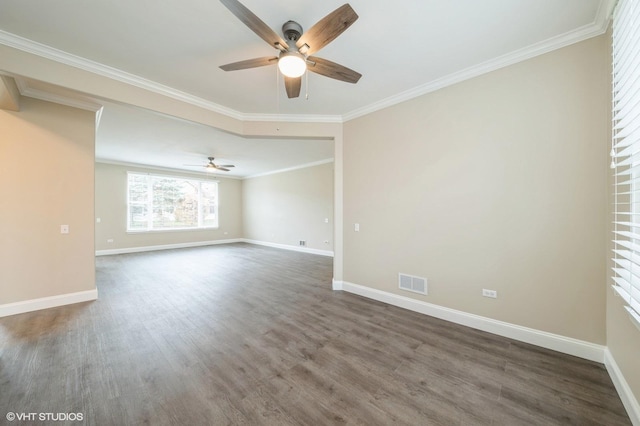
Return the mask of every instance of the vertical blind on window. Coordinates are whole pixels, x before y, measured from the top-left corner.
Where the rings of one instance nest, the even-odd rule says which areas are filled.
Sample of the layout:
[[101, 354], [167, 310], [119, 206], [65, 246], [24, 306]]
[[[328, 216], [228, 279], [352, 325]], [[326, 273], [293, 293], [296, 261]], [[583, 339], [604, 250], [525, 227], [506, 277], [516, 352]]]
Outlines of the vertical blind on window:
[[627, 309], [637, 325], [640, 325], [640, 3], [636, 0], [620, 0], [616, 7], [613, 18], [613, 86], [612, 109], [612, 167], [614, 171], [614, 201], [613, 288], [625, 300]]

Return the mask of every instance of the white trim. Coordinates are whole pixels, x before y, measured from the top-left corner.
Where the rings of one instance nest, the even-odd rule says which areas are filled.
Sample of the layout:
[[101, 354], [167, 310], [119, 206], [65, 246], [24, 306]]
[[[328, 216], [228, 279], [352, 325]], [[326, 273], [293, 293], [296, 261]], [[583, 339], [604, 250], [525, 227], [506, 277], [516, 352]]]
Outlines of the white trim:
[[397, 104], [461, 82], [532, 58], [603, 34], [607, 30], [615, 0], [601, 0], [596, 18], [593, 23], [581, 27], [574, 30], [487, 61], [448, 75], [416, 87], [347, 113], [342, 116], [344, 122], [348, 121]]
[[96, 250], [95, 255], [100, 256], [123, 254], [164, 250], [197, 247], [232, 243], [243, 242], [243, 239], [227, 239], [223, 240], [215, 240], [195, 242], [160, 245], [149, 246], [131, 247], [118, 249]]
[[271, 175], [293, 171], [301, 169], [313, 167], [334, 162], [333, 157], [328, 159], [322, 160], [310, 163], [307, 163], [283, 169], [267, 172], [257, 174], [244, 177], [243, 179], [249, 179]]
[[35, 299], [23, 301], [0, 305], [0, 317], [4, 317], [29, 312], [83, 302], [97, 300], [98, 296], [97, 289], [84, 291]]
[[321, 115], [299, 114], [268, 114], [248, 113], [242, 115], [244, 121], [259, 122], [285, 122], [292, 123], [290, 122], [307, 123], [343, 123], [342, 115]]
[[342, 281], [338, 281], [334, 279], [332, 279], [332, 290], [341, 291], [343, 290], [343, 283]]
[[288, 115], [244, 113], [235, 110], [109, 66], [80, 57], [28, 39], [0, 30], [0, 43], [13, 48], [80, 69], [156, 93], [233, 118], [242, 121], [272, 121], [336, 123], [348, 121], [379, 110], [492, 71], [602, 34], [607, 30], [609, 21], [615, 0], [601, 0], [594, 22], [574, 30], [491, 60], [441, 78], [342, 115]]
[[101, 250], [96, 250], [95, 256], [103, 256], [153, 251], [175, 249], [196, 247], [243, 242], [245, 243], [265, 246], [282, 249], [332, 257], [334, 256], [334, 251], [322, 250], [283, 244], [240, 238], [235, 239], [215, 240], [195, 242], [173, 244], [149, 246], [130, 247], [126, 248]]
[[96, 129], [96, 136], [100, 125], [100, 123], [104, 109], [104, 107], [100, 107], [95, 113], [96, 113], [95, 117]]
[[640, 404], [634, 395], [630, 387], [626, 381], [613, 356], [608, 348], [605, 348], [604, 355], [604, 363], [608, 372], [617, 391], [633, 425], [640, 426]]
[[[203, 171], [195, 171], [159, 166], [155, 166], [121, 161], [96, 158], [95, 162], [98, 163], [118, 166], [161, 171], [176, 173], [183, 175], [192, 175], [197, 178], [201, 179], [205, 176], [216, 179], [232, 179], [239, 180], [243, 179], [242, 177], [225, 175]], [[171, 175], [169, 176], [175, 177], [175, 175]], [[202, 179], [206, 181], [210, 179]]]
[[473, 328], [520, 341], [582, 358], [602, 363], [604, 359], [604, 346], [572, 338], [546, 332], [456, 310], [387, 292], [344, 281], [340, 283], [334, 282], [333, 286], [334, 290], [340, 288], [345, 291], [385, 303]]
[[325, 250], [314, 249], [306, 247], [302, 247], [290, 245], [260, 241], [248, 239], [242, 239], [243, 242], [251, 244], [265, 246], [275, 248], [288, 250], [306, 253], [324, 256], [333, 257], [334, 253], [333, 251]]
[[63, 105], [94, 112], [97, 112], [102, 109], [102, 105], [95, 101], [56, 94], [39, 89], [36, 89], [28, 85], [28, 84], [23, 78], [15, 77], [15, 80], [20, 93], [23, 96]]
[[[339, 115], [286, 115], [264, 114], [246, 114], [176, 89], [121, 70], [57, 49], [52, 47], [5, 31], [0, 30], [0, 43], [19, 50], [118, 81], [199, 107], [242, 121], [276, 121], [322, 123], [341, 123], [343, 118]], [[69, 98], [50, 94], [42, 91], [30, 89], [25, 96], [46, 100], [72, 106], [68, 102], [77, 102]]]
[[242, 120], [243, 114], [237, 111], [189, 94], [155, 82], [97, 62], [71, 54], [44, 44], [33, 41], [2, 30], [0, 30], [0, 43], [13, 48], [86, 71], [156, 93], [233, 118]]

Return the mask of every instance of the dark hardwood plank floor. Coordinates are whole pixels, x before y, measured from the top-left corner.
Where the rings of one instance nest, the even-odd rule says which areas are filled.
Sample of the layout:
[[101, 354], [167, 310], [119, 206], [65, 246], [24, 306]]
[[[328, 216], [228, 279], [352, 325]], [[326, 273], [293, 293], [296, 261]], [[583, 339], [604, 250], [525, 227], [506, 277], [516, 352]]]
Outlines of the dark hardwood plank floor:
[[602, 365], [442, 321], [346, 293], [331, 291], [332, 262], [330, 258], [245, 244], [228, 245], [102, 257], [97, 258], [98, 301], [0, 318], [0, 423], [19, 424], [5, 421], [5, 413], [83, 413], [84, 424], [107, 425], [202, 425], [246, 424], [301, 425], [355, 424], [366, 425], [627, 425], [631, 424], [608, 376]]

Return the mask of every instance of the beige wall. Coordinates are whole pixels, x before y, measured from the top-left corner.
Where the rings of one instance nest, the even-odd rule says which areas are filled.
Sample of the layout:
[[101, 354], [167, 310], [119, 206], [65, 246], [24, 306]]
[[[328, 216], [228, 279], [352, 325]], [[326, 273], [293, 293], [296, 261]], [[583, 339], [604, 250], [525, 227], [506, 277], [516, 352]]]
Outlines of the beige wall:
[[636, 403], [640, 402], [640, 372], [638, 354], [640, 354], [640, 330], [632, 322], [627, 312], [624, 308], [625, 303], [621, 298], [615, 295], [613, 290], [609, 287], [607, 306], [607, 346], [629, 387], [636, 399]]
[[333, 251], [333, 162], [321, 165], [243, 180], [243, 204], [244, 236], [248, 239], [293, 246], [299, 246], [299, 240], [306, 240], [306, 248], [329, 251]]
[[[95, 289], [93, 214], [94, 204], [94, 160], [95, 114], [90, 112], [23, 97], [18, 112], [0, 110], [0, 223], [0, 304], [4, 304]], [[69, 225], [70, 233], [62, 236], [59, 229], [62, 224]]]
[[[131, 167], [101, 163], [96, 163], [96, 177], [95, 181], [96, 201], [95, 217], [100, 219], [100, 223], [96, 223], [96, 250], [112, 250], [139, 247], [202, 242], [242, 238], [242, 212], [241, 181], [236, 179], [216, 178], [219, 182], [219, 228], [208, 230], [164, 231], [141, 233], [126, 233], [127, 209], [127, 171], [132, 171], [200, 178], [207, 177], [201, 174], [195, 174], [161, 171], [139, 167]], [[112, 244], [106, 241], [113, 238]]]
[[[438, 91], [346, 123], [344, 133], [344, 280], [454, 309], [599, 344], [605, 344], [605, 285], [608, 125], [609, 98], [607, 40], [603, 35]], [[426, 277], [429, 281], [428, 297], [398, 291], [398, 272]], [[482, 288], [497, 290], [499, 299], [482, 298]], [[353, 223], [359, 223], [361, 232], [354, 232]]]

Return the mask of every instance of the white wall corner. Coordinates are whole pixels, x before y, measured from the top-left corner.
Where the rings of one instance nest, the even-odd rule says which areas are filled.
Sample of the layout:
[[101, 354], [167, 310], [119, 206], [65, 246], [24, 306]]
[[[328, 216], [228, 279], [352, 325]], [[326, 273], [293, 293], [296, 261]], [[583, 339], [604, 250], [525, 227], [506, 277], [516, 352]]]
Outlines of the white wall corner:
[[29, 300], [6, 304], [0, 305], [0, 317], [4, 317], [29, 312], [89, 301], [97, 300], [98, 296], [97, 288], [92, 290], [71, 293]]
[[555, 334], [533, 329], [464, 312], [379, 290], [345, 281], [341, 283], [342, 290], [395, 306], [487, 332], [556, 351], [601, 363], [604, 363], [604, 346]]
[[604, 363], [608, 372], [617, 391], [633, 425], [636, 426], [640, 426], [640, 404], [634, 395], [630, 387], [626, 381], [613, 356], [607, 347], [604, 351]]
[[342, 281], [338, 281], [334, 279], [332, 281], [332, 290], [336, 291], [343, 290], [343, 283]]

